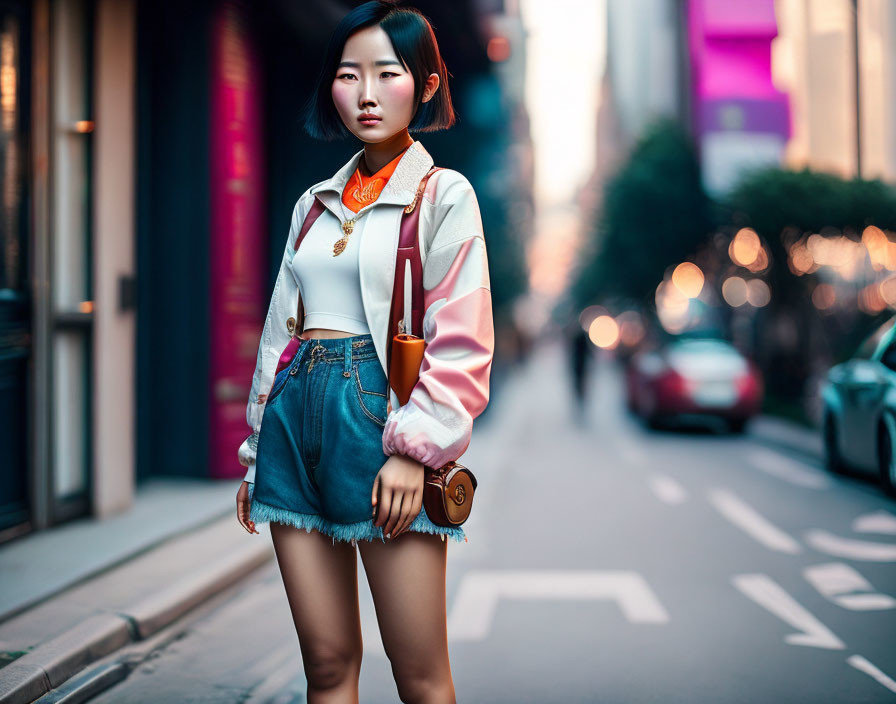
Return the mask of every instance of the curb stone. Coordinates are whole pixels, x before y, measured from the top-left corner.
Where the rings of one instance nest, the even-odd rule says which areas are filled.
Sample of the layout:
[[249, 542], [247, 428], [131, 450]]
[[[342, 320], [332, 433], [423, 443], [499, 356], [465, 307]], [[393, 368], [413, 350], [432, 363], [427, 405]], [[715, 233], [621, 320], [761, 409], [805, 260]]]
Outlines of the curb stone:
[[92, 615], [80, 623], [24, 655], [0, 670], [0, 704], [27, 704], [62, 684], [89, 664], [121, 648], [131, 642], [147, 638], [173, 622], [207, 599], [243, 578], [256, 567], [272, 559], [273, 554], [269, 542], [251, 541], [247, 546], [224, 559], [206, 566], [201, 571], [187, 576], [155, 595], [116, 613], [100, 613]]

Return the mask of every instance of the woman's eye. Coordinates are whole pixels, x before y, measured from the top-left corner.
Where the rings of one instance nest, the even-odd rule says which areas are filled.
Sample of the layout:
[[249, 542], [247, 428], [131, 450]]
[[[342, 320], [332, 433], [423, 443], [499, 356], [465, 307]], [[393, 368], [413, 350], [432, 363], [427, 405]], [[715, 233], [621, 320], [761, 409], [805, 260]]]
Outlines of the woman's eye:
[[[354, 74], [348, 73], [337, 74], [337, 79], [348, 78], [355, 78]], [[399, 74], [392, 72], [384, 72], [379, 75], [384, 76], [396, 76]]]

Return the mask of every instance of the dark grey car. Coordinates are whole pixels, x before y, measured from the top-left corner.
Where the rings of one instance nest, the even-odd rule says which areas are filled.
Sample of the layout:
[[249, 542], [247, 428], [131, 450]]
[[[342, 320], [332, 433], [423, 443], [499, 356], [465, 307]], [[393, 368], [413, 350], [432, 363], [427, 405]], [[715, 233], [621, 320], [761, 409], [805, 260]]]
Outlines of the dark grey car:
[[821, 392], [823, 403], [823, 430], [827, 467], [836, 473], [848, 468], [878, 474], [883, 487], [888, 494], [896, 496], [896, 365], [896, 316], [893, 316], [866, 338], [852, 358], [831, 368], [827, 373]]

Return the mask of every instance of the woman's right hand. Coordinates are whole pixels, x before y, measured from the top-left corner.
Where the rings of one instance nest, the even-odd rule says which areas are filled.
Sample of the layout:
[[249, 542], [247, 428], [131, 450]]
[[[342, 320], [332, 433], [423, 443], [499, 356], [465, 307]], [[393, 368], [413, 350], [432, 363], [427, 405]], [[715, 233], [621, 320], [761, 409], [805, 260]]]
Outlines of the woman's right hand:
[[249, 497], [249, 482], [243, 481], [240, 486], [236, 497], [237, 507], [237, 515], [238, 521], [244, 528], [247, 532], [259, 534], [255, 527], [254, 522], [249, 519], [250, 513], [251, 501]]

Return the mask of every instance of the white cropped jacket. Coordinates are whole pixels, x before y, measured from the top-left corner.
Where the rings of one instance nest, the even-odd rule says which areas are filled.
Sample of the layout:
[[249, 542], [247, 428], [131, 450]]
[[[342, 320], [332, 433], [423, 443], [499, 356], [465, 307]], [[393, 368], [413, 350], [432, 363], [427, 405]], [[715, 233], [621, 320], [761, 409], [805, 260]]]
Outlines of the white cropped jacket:
[[[434, 468], [461, 457], [470, 442], [473, 421], [488, 405], [489, 381], [494, 347], [494, 332], [486, 248], [477, 198], [469, 181], [457, 171], [442, 168], [431, 176], [420, 204], [419, 233], [423, 273], [424, 301], [423, 333], [426, 345], [419, 378], [406, 405], [400, 406], [396, 394], [390, 389], [391, 408], [383, 432], [383, 450], [386, 455], [402, 454]], [[330, 228], [333, 243], [341, 237], [345, 215], [340, 203], [345, 186], [363, 154], [362, 148], [333, 176], [310, 187], [295, 204], [282, 262], [263, 327], [245, 416], [253, 434], [238, 449], [239, 462], [248, 469], [244, 481], [254, 482], [256, 445], [266, 401], [279, 358], [293, 334], [289, 319], [296, 320], [299, 298], [298, 284], [291, 266], [296, 237], [316, 195], [327, 206], [311, 228]], [[433, 159], [416, 139], [403, 155], [376, 201], [360, 210], [352, 235], [359, 240], [359, 272], [363, 306], [377, 354], [385, 374], [388, 330], [400, 220], [404, 207], [411, 203], [422, 178], [433, 164]], [[295, 334], [299, 334], [301, 321], [295, 322]]]

